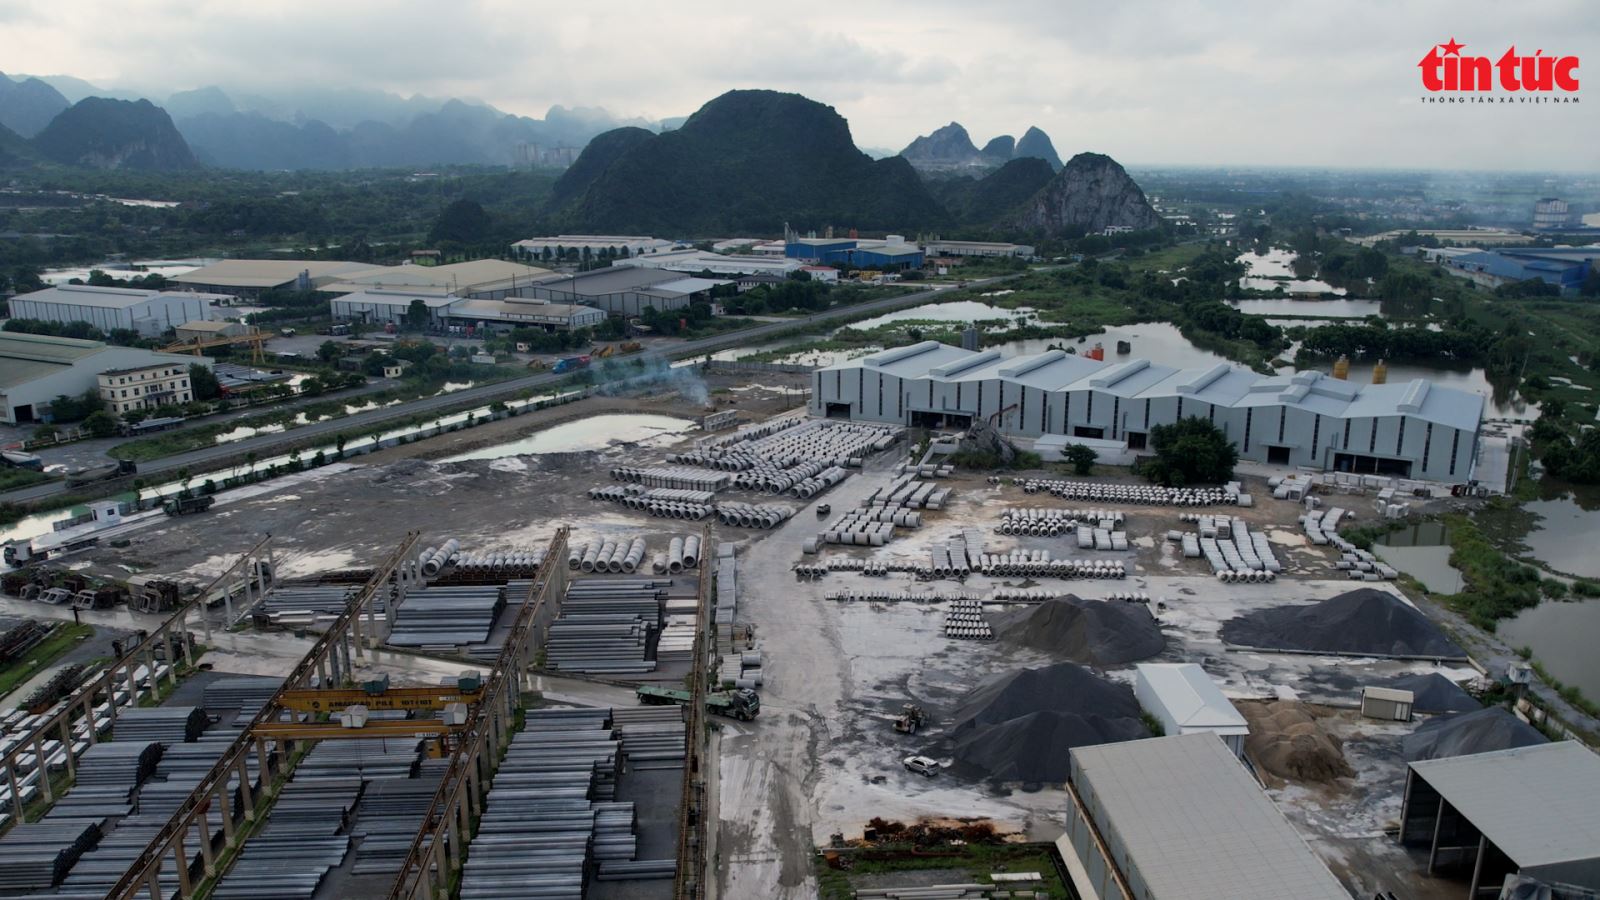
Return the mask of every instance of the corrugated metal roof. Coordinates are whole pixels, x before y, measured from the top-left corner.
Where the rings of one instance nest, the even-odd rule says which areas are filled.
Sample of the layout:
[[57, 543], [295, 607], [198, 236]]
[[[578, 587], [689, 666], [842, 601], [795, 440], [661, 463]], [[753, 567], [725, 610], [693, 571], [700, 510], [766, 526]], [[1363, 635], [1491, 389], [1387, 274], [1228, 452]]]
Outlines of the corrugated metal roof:
[[1577, 742], [1565, 741], [1471, 755], [1412, 762], [1410, 767], [1520, 868], [1600, 858], [1600, 758]]
[[1079, 790], [1100, 813], [1096, 823], [1114, 845], [1125, 851], [1152, 900], [1345, 900], [1351, 897], [1216, 735], [1200, 733], [1071, 749]]
[[1178, 664], [1140, 664], [1136, 666], [1137, 676], [1147, 683], [1176, 722], [1183, 727], [1208, 729], [1218, 733], [1248, 734], [1247, 721], [1227, 699], [1205, 671], [1198, 664], [1182, 663]]
[[313, 281], [325, 280], [375, 268], [372, 264], [341, 261], [307, 260], [223, 260], [177, 276], [170, 279], [181, 284], [214, 285], [248, 288], [269, 288], [293, 282], [302, 271], [307, 271]]
[[157, 298], [162, 292], [151, 289], [139, 289], [67, 284], [19, 295], [13, 299], [22, 301], [65, 304], [116, 309], [122, 309]]

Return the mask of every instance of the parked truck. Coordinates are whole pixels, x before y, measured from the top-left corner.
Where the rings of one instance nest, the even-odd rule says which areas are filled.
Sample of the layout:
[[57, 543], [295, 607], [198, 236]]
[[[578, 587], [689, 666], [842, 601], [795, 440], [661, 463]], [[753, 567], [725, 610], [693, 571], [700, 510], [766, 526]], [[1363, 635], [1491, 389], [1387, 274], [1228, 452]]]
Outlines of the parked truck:
[[551, 370], [555, 374], [559, 374], [576, 371], [588, 367], [591, 361], [591, 355], [582, 355], [560, 359]]
[[215, 498], [211, 496], [199, 496], [186, 493], [166, 499], [162, 504], [162, 508], [166, 515], [173, 517], [206, 511], [214, 504]]
[[[706, 709], [715, 714], [746, 721], [756, 718], [760, 710], [760, 696], [752, 689], [738, 689], [730, 691], [713, 692], [706, 695], [705, 701]], [[686, 690], [646, 686], [637, 689], [636, 695], [640, 702], [648, 705], [687, 704], [692, 701], [692, 693]]]

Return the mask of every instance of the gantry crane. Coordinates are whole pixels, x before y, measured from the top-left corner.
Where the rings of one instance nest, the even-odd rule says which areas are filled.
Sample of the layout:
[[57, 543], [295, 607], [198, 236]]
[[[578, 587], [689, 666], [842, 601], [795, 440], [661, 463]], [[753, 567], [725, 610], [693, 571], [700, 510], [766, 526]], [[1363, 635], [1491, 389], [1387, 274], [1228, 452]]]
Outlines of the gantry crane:
[[196, 356], [201, 356], [204, 349], [215, 347], [246, 343], [250, 344], [252, 349], [252, 363], [259, 365], [264, 363], [265, 359], [263, 345], [268, 335], [258, 330], [253, 329], [249, 332], [241, 335], [225, 335], [208, 338], [180, 341], [161, 348], [160, 352], [171, 353], [192, 352]]

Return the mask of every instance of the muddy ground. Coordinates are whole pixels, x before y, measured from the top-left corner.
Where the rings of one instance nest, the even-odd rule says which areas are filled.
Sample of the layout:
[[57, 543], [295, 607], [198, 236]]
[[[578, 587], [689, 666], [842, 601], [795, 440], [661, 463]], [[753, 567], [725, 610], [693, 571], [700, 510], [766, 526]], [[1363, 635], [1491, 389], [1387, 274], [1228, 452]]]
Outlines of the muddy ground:
[[[711, 863], [717, 897], [813, 898], [812, 852], [834, 833], [856, 834], [873, 815], [908, 820], [923, 815], [989, 816], [1038, 840], [1052, 840], [1062, 831], [1068, 798], [1058, 786], [995, 785], [972, 773], [947, 772], [931, 780], [905, 772], [899, 760], [917, 752], [948, 760], [939, 726], [963, 695], [984, 678], [1016, 667], [1054, 662], [1049, 655], [1002, 644], [945, 639], [941, 605], [840, 603], [824, 599], [830, 590], [851, 586], [983, 595], [1000, 586], [1045, 588], [1098, 598], [1117, 590], [1147, 592], [1168, 644], [1159, 660], [1199, 662], [1235, 698], [1295, 697], [1340, 707], [1354, 706], [1359, 685], [1405, 672], [1432, 670], [1427, 664], [1234, 652], [1217, 637], [1223, 621], [1254, 608], [1322, 599], [1357, 586], [1337, 578], [1332, 551], [1305, 543], [1295, 523], [1299, 505], [1271, 500], [1263, 482], [1248, 480], [1258, 506], [1215, 510], [1242, 516], [1268, 535], [1288, 570], [1276, 584], [1220, 585], [1201, 560], [1187, 560], [1165, 534], [1194, 528], [1165, 507], [1124, 506], [1131, 549], [1120, 554], [1078, 550], [1071, 538], [1004, 537], [993, 532], [1005, 507], [1086, 506], [985, 481], [987, 473], [963, 473], [947, 481], [953, 502], [883, 548], [830, 548], [823, 553], [920, 562], [930, 546], [973, 526], [985, 532], [985, 552], [1047, 548], [1055, 557], [1121, 558], [1131, 572], [1123, 581], [985, 578], [919, 584], [909, 573], [877, 578], [841, 573], [801, 582], [792, 570], [821, 526], [809, 503], [796, 516], [771, 532], [714, 527], [716, 535], [739, 546], [739, 621], [751, 624], [764, 658], [763, 714], [753, 723], [716, 719], [712, 804], [717, 820]], [[127, 548], [103, 546], [69, 559], [71, 565], [109, 574], [151, 570], [203, 583], [265, 533], [272, 533], [282, 576], [372, 565], [414, 529], [426, 544], [457, 537], [467, 550], [503, 550], [541, 546], [561, 523], [573, 526], [575, 540], [643, 534], [652, 548], [700, 524], [658, 519], [584, 496], [619, 463], [652, 465], [704, 435], [692, 433], [584, 453], [437, 463], [437, 458], [512, 440], [551, 424], [619, 412], [686, 413], [682, 399], [664, 396], [639, 399], [601, 398], [417, 443], [221, 496], [210, 514], [175, 520], [155, 518], [126, 530]], [[1372, 892], [1361, 873], [1376, 863], [1406, 872], [1413, 861], [1381, 833], [1404, 784], [1393, 746], [1409, 726], [1374, 727], [1356, 721], [1347, 744], [1358, 778], [1343, 793], [1284, 788], [1275, 792], [1290, 818], [1353, 891]], [[904, 446], [872, 459], [859, 474], [818, 499], [843, 512], [892, 478]], [[712, 400], [760, 415], [778, 410], [786, 399], [780, 389], [731, 390], [714, 386]], [[914, 738], [895, 733], [891, 719], [908, 700], [928, 708], [933, 727]], [[274, 641], [256, 669], [278, 666], [293, 648]], [[725, 499], [773, 503], [773, 498], [729, 491]], [[258, 645], [241, 639], [230, 652], [246, 656]], [[1104, 674], [1131, 681], [1130, 667]]]

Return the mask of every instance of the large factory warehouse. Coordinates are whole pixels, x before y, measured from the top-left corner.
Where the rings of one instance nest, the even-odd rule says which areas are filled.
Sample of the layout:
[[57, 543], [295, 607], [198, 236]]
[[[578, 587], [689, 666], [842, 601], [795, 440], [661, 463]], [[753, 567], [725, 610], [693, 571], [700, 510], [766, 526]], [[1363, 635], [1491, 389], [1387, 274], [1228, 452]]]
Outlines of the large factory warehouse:
[[1236, 444], [1241, 458], [1265, 463], [1463, 483], [1472, 478], [1484, 398], [1474, 393], [1437, 387], [1424, 380], [1363, 386], [1312, 371], [1267, 377], [1222, 363], [1207, 369], [1173, 369], [1139, 359], [1109, 363], [1052, 350], [1040, 354], [1006, 358], [996, 350], [977, 352], [928, 341], [835, 364], [814, 373], [811, 411], [814, 415], [930, 427], [961, 428], [983, 419], [1014, 439], [1062, 436], [1104, 446], [1107, 441], [1136, 453], [1146, 449], [1151, 427], [1198, 415], [1215, 423]]

